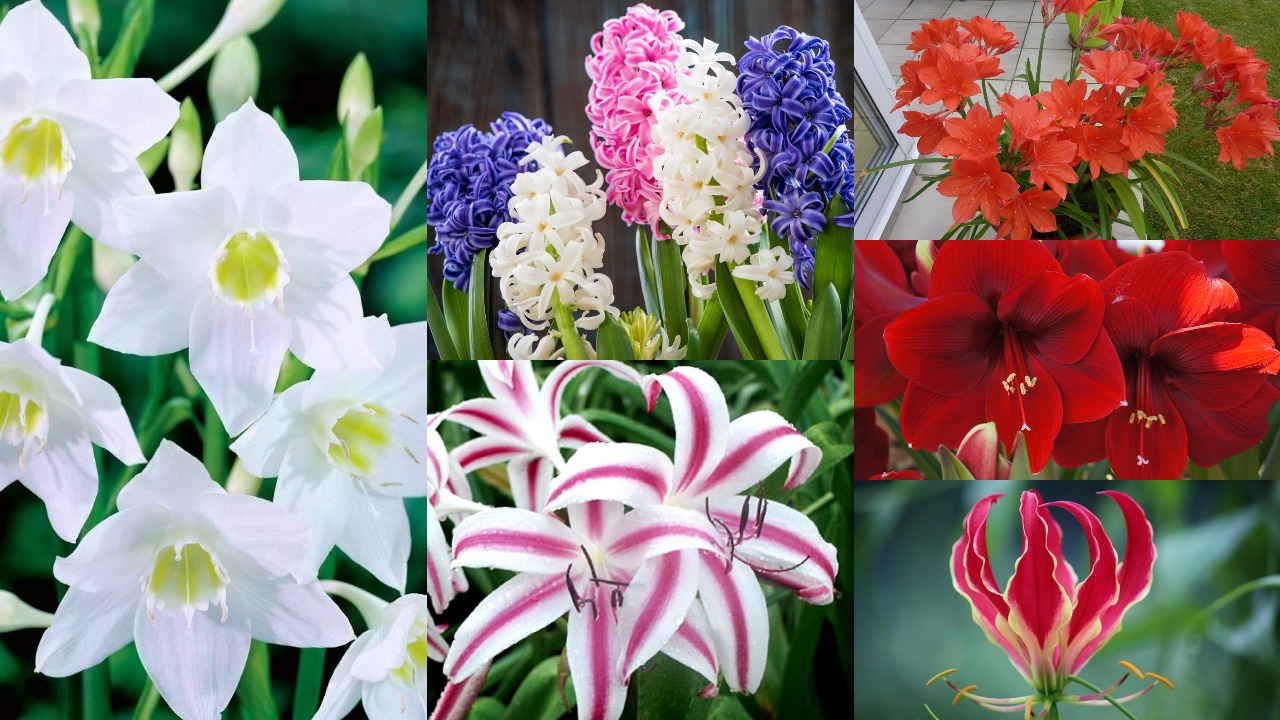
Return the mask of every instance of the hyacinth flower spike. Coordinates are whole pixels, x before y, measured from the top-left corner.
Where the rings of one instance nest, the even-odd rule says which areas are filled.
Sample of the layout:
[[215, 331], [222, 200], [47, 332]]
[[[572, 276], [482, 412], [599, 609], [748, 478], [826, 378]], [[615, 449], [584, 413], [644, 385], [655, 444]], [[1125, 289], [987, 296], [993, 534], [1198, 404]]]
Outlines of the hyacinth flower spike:
[[469, 427], [482, 435], [461, 445], [452, 454], [464, 473], [506, 462], [515, 506], [540, 512], [545, 504], [554, 470], [564, 464], [559, 448], [576, 448], [588, 443], [610, 442], [610, 438], [580, 416], [560, 414], [560, 401], [569, 380], [582, 371], [594, 367], [601, 368], [620, 378], [639, 384], [641, 375], [623, 363], [599, 361], [560, 362], [539, 387], [530, 361], [484, 361], [477, 364], [492, 397], [466, 400], [444, 414], [444, 419]]
[[[1077, 677], [1084, 665], [1119, 631], [1124, 614], [1149, 592], [1156, 553], [1152, 529], [1141, 507], [1128, 495], [1115, 491], [1100, 492], [1115, 501], [1123, 514], [1126, 528], [1125, 552], [1121, 562], [1099, 519], [1085, 507], [1071, 501], [1043, 502], [1036, 491], [1025, 491], [1020, 498], [1023, 548], [1006, 588], [1002, 592], [994, 577], [986, 543], [986, 523], [990, 508], [1003, 494], [994, 494], [980, 500], [965, 518], [963, 535], [952, 548], [951, 567], [954, 588], [971, 603], [973, 618], [991, 641], [1007, 653], [1012, 663], [1035, 691], [1022, 697], [993, 698], [974, 694], [975, 686], [960, 687], [945, 677], [955, 671], [950, 669], [932, 678], [927, 685], [941, 678], [957, 692], [955, 703], [964, 698], [996, 712], [1023, 712], [1025, 717], [1046, 717], [1055, 705], [1068, 704], [1096, 706], [1125, 703], [1152, 690], [1157, 684], [1174, 685], [1156, 673], [1144, 673], [1128, 662], [1120, 663], [1128, 672], [1104, 691]], [[1049, 507], [1065, 509], [1081, 524], [1089, 548], [1090, 570], [1081, 582], [1062, 552], [1062, 529], [1050, 514]], [[1132, 675], [1151, 684], [1130, 695], [1114, 699], [1111, 694]], [[1068, 687], [1073, 681], [1093, 691], [1083, 695], [1068, 694]]]

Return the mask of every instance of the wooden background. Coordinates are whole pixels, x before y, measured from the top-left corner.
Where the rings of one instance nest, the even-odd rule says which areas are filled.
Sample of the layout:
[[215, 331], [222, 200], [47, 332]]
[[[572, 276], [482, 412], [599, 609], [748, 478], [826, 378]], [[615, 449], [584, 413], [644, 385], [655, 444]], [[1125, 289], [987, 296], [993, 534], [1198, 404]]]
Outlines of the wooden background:
[[[590, 83], [583, 63], [591, 51], [590, 40], [608, 18], [621, 17], [634, 2], [630, 0], [430, 0], [428, 7], [428, 133], [431, 138], [469, 123], [483, 130], [506, 109], [547, 120], [558, 134], [568, 135], [574, 142], [566, 151], [582, 150], [590, 162], [578, 171], [590, 182], [597, 168], [589, 143], [590, 123], [584, 111]], [[848, 103], [852, 103], [853, 71], [853, 0], [668, 0], [651, 6], [676, 11], [685, 22], [684, 38], [711, 39], [738, 58], [746, 51], [743, 44], [749, 36], [759, 37], [785, 24], [828, 41], [837, 71], [836, 84]], [[620, 210], [611, 205], [605, 218], [594, 225], [607, 241], [603, 270], [614, 281], [617, 307], [623, 311], [643, 305], [634, 252], [634, 231], [623, 224]], [[431, 255], [429, 263], [429, 280], [438, 291], [441, 280], [441, 256]]]

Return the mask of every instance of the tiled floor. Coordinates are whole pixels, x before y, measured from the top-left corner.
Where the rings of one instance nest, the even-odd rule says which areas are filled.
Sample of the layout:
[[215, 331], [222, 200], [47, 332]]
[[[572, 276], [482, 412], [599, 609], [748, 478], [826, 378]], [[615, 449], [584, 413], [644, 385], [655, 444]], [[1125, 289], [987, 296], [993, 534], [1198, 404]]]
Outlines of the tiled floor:
[[[1039, 59], [1041, 32], [1044, 28], [1038, 0], [873, 0], [869, 2], [859, 1], [860, 9], [895, 82], [901, 79], [901, 64], [915, 55], [905, 47], [910, 43], [910, 33], [918, 29], [924, 21], [934, 18], [956, 17], [964, 19], [983, 14], [1001, 22], [1019, 40], [1019, 45], [1001, 57], [1002, 75], [990, 81], [996, 93], [1010, 92], [1016, 95], [1026, 95], [1029, 90], [1025, 81], [1013, 79], [1015, 75], [1024, 71], [1029, 60], [1034, 68], [1040, 60], [1042, 81], [1066, 76], [1071, 58], [1068, 29], [1064, 18], [1059, 18], [1046, 30], [1043, 57]], [[951, 227], [951, 208], [953, 200], [930, 189], [908, 204], [899, 205], [882, 236], [889, 239], [934, 239]], [[925, 183], [923, 177], [937, 170], [937, 164], [919, 165], [901, 196], [909, 197]], [[931, 111], [937, 108], [924, 108], [913, 102], [907, 109]]]

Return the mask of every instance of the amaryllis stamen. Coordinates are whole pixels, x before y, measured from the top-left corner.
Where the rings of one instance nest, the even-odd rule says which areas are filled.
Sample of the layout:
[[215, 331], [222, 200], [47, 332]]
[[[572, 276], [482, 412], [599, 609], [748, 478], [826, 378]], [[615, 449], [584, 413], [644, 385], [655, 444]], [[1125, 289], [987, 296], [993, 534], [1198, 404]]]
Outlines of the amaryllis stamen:
[[599, 615], [597, 606], [595, 600], [591, 598], [580, 596], [576, 590], [571, 577], [572, 571], [572, 563], [566, 570], [565, 578], [570, 597], [576, 611], [580, 613], [584, 605], [591, 604], [593, 615], [593, 619], [598, 619]]

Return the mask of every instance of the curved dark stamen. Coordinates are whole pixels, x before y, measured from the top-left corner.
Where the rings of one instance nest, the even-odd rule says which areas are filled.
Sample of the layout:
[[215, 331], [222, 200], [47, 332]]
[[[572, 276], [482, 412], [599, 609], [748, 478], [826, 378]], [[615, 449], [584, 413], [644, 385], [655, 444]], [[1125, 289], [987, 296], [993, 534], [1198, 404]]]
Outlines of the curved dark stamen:
[[739, 522], [738, 537], [737, 542], [742, 543], [749, 516], [750, 510], [750, 498], [749, 496], [744, 499]]
[[773, 573], [782, 573], [794, 570], [807, 562], [811, 557], [807, 555], [803, 560], [791, 566], [779, 569], [771, 569], [758, 566], [743, 558], [738, 559], [743, 562], [758, 572]]
[[620, 589], [615, 588], [611, 593], [611, 607], [616, 610], [622, 607], [624, 595]]
[[764, 525], [764, 520], [768, 505], [768, 500], [763, 495], [763, 491], [761, 491], [757, 504], [757, 510], [755, 538], [759, 538], [762, 532]]
[[580, 545], [580, 548], [586, 558], [590, 571], [592, 581], [597, 581], [597, 576], [593, 562], [587, 550], [584, 545]]
[[584, 605], [590, 604], [593, 612], [593, 619], [598, 618], [598, 610], [594, 599], [580, 596], [577, 592], [572, 582], [571, 576], [572, 564], [570, 564], [566, 571], [566, 584], [576, 612], [581, 612]]

